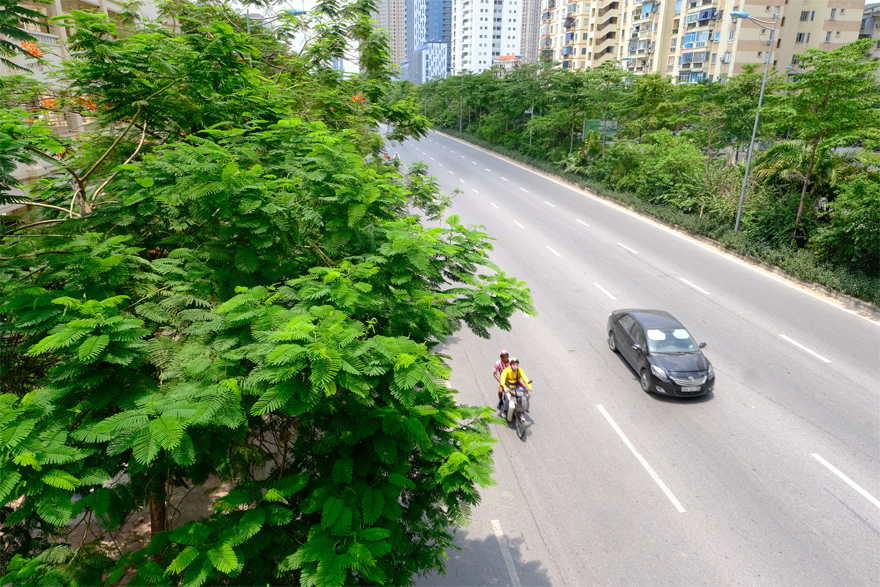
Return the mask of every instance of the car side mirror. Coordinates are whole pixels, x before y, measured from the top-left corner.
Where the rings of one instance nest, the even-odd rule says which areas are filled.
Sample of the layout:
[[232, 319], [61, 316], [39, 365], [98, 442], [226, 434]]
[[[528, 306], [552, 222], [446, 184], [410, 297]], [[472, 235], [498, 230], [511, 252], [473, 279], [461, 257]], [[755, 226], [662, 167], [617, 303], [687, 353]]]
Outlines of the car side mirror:
[[702, 342], [700, 343], [699, 344], [699, 348], [704, 348], [708, 345], [707, 344], [706, 342]]
[[638, 344], [632, 344], [633, 348], [638, 351], [644, 353], [644, 348], [642, 345]]

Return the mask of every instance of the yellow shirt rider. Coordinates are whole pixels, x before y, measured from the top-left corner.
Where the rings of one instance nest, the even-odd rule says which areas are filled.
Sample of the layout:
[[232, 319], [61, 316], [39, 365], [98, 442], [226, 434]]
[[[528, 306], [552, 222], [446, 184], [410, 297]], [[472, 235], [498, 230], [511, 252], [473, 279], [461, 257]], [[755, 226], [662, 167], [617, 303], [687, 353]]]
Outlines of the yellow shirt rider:
[[531, 392], [531, 385], [526, 375], [523, 370], [519, 368], [519, 362], [518, 358], [512, 358], [510, 361], [510, 366], [504, 369], [500, 377], [500, 383], [506, 388], [515, 387], [521, 383]]

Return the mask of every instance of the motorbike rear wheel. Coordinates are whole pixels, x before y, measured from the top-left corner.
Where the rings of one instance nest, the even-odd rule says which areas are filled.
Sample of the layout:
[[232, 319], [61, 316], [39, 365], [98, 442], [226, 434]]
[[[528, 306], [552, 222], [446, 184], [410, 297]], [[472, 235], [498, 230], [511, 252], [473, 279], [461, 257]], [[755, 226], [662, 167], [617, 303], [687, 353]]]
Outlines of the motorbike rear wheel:
[[515, 417], [517, 434], [520, 439], [524, 438], [526, 426], [525, 422], [520, 414], [515, 414], [514, 419]]

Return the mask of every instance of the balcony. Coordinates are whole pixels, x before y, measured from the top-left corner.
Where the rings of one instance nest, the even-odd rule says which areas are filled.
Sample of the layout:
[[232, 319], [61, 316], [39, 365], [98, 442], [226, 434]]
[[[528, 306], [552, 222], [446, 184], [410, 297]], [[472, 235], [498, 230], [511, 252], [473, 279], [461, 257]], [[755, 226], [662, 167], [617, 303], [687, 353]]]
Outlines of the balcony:
[[619, 6], [618, 2], [615, 1], [610, 3], [604, 7], [598, 10], [597, 16], [603, 16], [611, 10], [617, 9]]
[[610, 24], [616, 24], [618, 20], [617, 17], [610, 17], [609, 19], [597, 26], [596, 30], [599, 31], [603, 30], [606, 27]]
[[573, 27], [576, 21], [572, 18], [570, 18], [565, 20], [563, 24], [564, 28], [569, 29]]

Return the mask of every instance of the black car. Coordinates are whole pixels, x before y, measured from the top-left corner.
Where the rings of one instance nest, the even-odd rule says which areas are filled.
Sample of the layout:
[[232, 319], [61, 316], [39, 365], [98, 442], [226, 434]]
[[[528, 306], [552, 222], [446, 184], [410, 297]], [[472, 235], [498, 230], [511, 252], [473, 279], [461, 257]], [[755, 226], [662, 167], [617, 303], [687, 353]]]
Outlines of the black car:
[[707, 343], [696, 343], [682, 324], [669, 313], [661, 310], [635, 309], [623, 309], [612, 312], [608, 319], [608, 344], [612, 351], [619, 352], [639, 375], [641, 386], [644, 391], [667, 395], [688, 397], [704, 395], [713, 391], [715, 380], [714, 369], [701, 350]]

